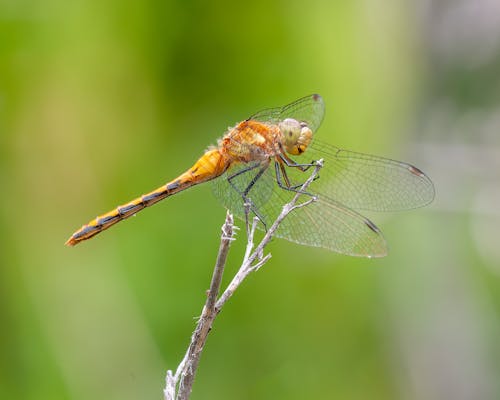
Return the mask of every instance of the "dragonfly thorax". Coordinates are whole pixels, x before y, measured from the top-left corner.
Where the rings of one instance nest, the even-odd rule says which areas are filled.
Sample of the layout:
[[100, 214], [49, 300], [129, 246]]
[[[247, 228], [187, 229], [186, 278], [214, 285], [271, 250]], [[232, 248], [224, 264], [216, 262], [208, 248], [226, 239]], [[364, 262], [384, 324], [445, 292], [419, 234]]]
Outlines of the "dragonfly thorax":
[[312, 131], [305, 122], [300, 122], [295, 119], [287, 118], [278, 124], [280, 131], [283, 136], [283, 144], [287, 153], [294, 155], [300, 155], [306, 150], [312, 139]]

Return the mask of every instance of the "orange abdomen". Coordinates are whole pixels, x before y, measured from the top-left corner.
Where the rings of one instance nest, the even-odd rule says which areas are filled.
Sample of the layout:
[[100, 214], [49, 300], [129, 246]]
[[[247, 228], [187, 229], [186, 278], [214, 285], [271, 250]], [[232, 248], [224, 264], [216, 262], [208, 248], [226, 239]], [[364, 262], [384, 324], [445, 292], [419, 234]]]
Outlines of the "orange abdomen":
[[66, 245], [73, 246], [82, 241], [89, 239], [119, 222], [135, 214], [143, 209], [156, 203], [163, 199], [197, 184], [216, 178], [225, 172], [229, 165], [229, 160], [217, 148], [206, 152], [189, 170], [170, 182], [149, 193], [143, 195], [128, 203], [118, 207], [107, 213], [97, 217], [82, 227], [77, 231], [67, 240]]

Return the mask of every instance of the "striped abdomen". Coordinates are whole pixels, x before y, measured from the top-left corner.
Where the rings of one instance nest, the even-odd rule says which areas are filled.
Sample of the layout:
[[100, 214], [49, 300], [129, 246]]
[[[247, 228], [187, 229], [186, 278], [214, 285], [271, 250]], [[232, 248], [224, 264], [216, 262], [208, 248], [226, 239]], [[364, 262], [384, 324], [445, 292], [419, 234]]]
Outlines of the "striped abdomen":
[[145, 208], [154, 204], [163, 199], [192, 186], [215, 178], [221, 175], [226, 170], [229, 165], [227, 158], [222, 155], [217, 148], [206, 152], [190, 169], [172, 181], [151, 192], [141, 196], [134, 200], [94, 219], [87, 224], [83, 226], [77, 231], [67, 240], [66, 245], [73, 246], [81, 241], [89, 239], [120, 221], [133, 215]]

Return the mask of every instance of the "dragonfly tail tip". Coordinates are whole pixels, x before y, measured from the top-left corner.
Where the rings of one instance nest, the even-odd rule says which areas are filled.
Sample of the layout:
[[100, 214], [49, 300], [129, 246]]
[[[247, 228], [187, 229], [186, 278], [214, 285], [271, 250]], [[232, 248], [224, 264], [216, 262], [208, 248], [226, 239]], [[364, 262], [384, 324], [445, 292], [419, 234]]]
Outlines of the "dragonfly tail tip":
[[71, 247], [77, 244], [77, 241], [72, 237], [70, 237], [65, 243], [65, 245]]

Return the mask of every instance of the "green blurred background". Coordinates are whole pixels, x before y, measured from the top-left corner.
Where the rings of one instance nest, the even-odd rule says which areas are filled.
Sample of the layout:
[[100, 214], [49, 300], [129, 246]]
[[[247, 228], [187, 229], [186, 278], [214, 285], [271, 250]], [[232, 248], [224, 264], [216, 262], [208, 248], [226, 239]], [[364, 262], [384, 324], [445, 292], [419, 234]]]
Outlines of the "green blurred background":
[[[411, 162], [426, 171], [436, 184], [437, 196], [431, 207], [404, 213], [369, 216], [382, 228], [391, 248], [388, 258], [374, 260], [356, 259], [276, 240], [271, 245], [272, 261], [246, 281], [218, 318], [203, 354], [192, 399], [500, 399], [500, 227], [500, 3], [488, 0], [362, 1], [257, 1], [252, 3], [187, 1], [57, 1], [3, 0], [0, 4], [0, 174], [2, 201], [0, 218], [0, 399], [161, 399], [166, 369], [175, 368], [183, 355], [206, 295], [225, 212], [211, 195], [210, 185], [202, 185], [165, 201], [74, 249], [63, 245], [68, 236], [89, 219], [158, 186], [182, 172], [231, 125], [262, 108], [281, 105], [315, 91], [323, 95], [328, 109], [319, 137], [338, 146]], [[229, 256], [225, 283], [235, 271], [243, 254], [245, 235], [241, 230]]]

